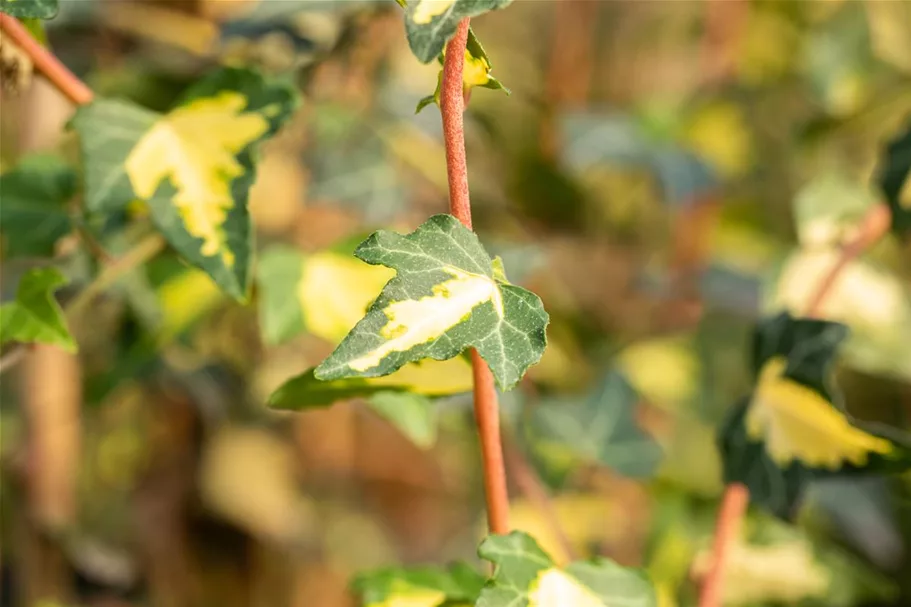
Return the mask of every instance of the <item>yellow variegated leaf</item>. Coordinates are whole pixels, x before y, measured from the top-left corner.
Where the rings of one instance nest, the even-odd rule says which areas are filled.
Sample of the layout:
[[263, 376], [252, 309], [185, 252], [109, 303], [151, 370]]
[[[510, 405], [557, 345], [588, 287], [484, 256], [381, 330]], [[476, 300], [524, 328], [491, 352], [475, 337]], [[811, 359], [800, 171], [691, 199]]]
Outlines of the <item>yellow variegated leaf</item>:
[[374, 386], [403, 386], [416, 393], [428, 396], [439, 396], [455, 394], [471, 391], [473, 384], [473, 378], [471, 365], [465, 358], [458, 357], [442, 361], [426, 360], [408, 364], [391, 375], [364, 379], [368, 384]]
[[142, 199], [150, 199], [163, 181], [169, 178], [177, 191], [173, 199], [189, 234], [203, 240], [201, 253], [208, 257], [220, 255], [227, 266], [233, 265], [234, 256], [227, 244], [223, 226], [227, 213], [235, 204], [231, 191], [231, 181], [245, 171], [235, 157], [243, 149], [269, 130], [269, 122], [260, 113], [243, 113], [247, 102], [245, 96], [233, 91], [225, 91], [214, 97], [198, 99], [176, 110], [158, 122], [137, 144], [126, 160], [125, 167], [135, 192]]
[[414, 23], [422, 25], [430, 23], [433, 18], [443, 14], [454, 4], [456, 0], [417, 0], [413, 2], [412, 19]]
[[180, 333], [220, 302], [224, 301], [224, 296], [212, 280], [203, 272], [192, 269], [181, 273], [162, 284], [157, 291], [159, 303], [162, 313], [162, 332], [166, 335], [174, 335]]
[[766, 362], [745, 419], [747, 433], [750, 437], [764, 442], [766, 451], [777, 465], [785, 467], [796, 461], [809, 467], [836, 470], [846, 465], [864, 466], [870, 454], [889, 454], [893, 447], [889, 441], [870, 434], [851, 425], [845, 415], [837, 410], [817, 392], [782, 375], [786, 365], [785, 358], [777, 357]]
[[437, 339], [469, 316], [474, 309], [486, 303], [491, 303], [501, 323], [505, 315], [501, 293], [496, 282], [490, 277], [461, 270], [453, 266], [444, 265], [439, 269], [453, 277], [433, 286], [431, 295], [412, 300], [393, 301], [381, 310], [388, 320], [379, 332], [384, 341], [377, 347], [347, 362], [348, 367], [360, 373], [379, 366], [384, 358], [395, 352], [404, 352]]
[[528, 607], [561, 607], [565, 606], [582, 607], [601, 607], [605, 605], [597, 595], [561, 570], [557, 568], [550, 568], [541, 573], [533, 584], [529, 592]]

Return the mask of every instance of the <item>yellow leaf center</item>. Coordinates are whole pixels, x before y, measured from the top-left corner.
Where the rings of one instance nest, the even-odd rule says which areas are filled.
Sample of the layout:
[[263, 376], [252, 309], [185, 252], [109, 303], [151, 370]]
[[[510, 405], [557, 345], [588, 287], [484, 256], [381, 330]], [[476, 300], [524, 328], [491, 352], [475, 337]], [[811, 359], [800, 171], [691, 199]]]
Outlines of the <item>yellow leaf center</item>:
[[226, 265], [233, 265], [233, 255], [227, 246], [223, 226], [228, 212], [235, 204], [231, 191], [231, 182], [245, 171], [235, 157], [241, 150], [268, 130], [268, 122], [258, 113], [242, 113], [247, 103], [245, 96], [235, 92], [224, 92], [214, 97], [197, 100], [175, 110], [163, 118], [139, 141], [126, 160], [125, 169], [136, 195], [144, 201], [152, 198], [162, 181], [169, 178], [177, 191], [173, 200], [188, 233], [202, 240], [201, 253], [206, 256], [221, 255]]

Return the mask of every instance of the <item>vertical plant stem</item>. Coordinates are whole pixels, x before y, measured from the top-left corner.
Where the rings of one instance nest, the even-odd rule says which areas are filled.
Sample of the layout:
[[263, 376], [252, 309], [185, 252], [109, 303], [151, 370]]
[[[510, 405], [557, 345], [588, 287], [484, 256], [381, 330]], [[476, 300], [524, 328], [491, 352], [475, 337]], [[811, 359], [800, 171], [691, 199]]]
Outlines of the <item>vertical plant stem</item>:
[[[738, 483], [726, 485], [717, 521], [711, 567], [704, 581], [700, 594], [699, 607], [717, 607], [721, 605], [725, 559], [730, 546], [738, 534], [749, 500], [749, 491], [747, 487]], [[870, 208], [862, 221], [856, 236], [842, 248], [839, 258], [822, 280], [807, 305], [805, 316], [812, 318], [820, 316], [822, 308], [842, 272], [858, 257], [887, 233], [891, 225], [891, 211], [886, 204], [878, 204]]]
[[90, 103], [94, 97], [93, 92], [76, 76], [68, 69], [48, 50], [33, 38], [25, 27], [15, 18], [5, 14], [0, 14], [0, 30], [31, 59], [36, 69], [40, 72], [62, 93], [76, 105], [82, 105]]
[[[472, 227], [465, 146], [463, 116], [465, 103], [463, 95], [463, 76], [464, 58], [469, 27], [469, 18], [460, 22], [455, 37], [448, 43], [445, 55], [440, 103], [444, 133], [450, 201], [450, 212], [468, 228]], [[474, 380], [474, 406], [476, 422], [481, 444], [488, 523], [490, 533], [503, 534], [509, 532], [509, 506], [503, 453], [500, 430], [498, 398], [491, 370], [474, 348], [471, 352]]]
[[727, 555], [731, 545], [738, 534], [749, 503], [749, 489], [739, 482], [726, 485], [719, 511], [716, 525], [711, 566], [702, 586], [699, 601], [699, 607], [720, 607], [722, 603], [723, 582]]

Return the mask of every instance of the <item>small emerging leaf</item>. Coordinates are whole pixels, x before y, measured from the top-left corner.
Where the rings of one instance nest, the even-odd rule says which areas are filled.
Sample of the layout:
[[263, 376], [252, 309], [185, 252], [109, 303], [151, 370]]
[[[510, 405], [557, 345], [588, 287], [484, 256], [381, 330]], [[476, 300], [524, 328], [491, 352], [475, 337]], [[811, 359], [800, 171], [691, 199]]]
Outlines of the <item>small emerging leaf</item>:
[[12, 170], [0, 175], [0, 207], [2, 211], [2, 230], [6, 244], [6, 252], [11, 256], [27, 255], [50, 256], [58, 239], [71, 231], [74, 225], [65, 205], [76, 194], [77, 176], [73, 170], [56, 156], [34, 155], [24, 159]]
[[100, 99], [78, 111], [73, 123], [80, 136], [86, 172], [86, 205], [90, 211], [110, 211], [124, 208], [135, 199], [148, 203], [154, 222], [173, 246], [185, 258], [211, 275], [217, 284], [235, 298], [243, 300], [247, 295], [252, 251], [252, 230], [247, 204], [248, 192], [255, 178], [254, 150], [261, 141], [275, 133], [296, 106], [296, 94], [289, 86], [268, 82], [256, 72], [239, 69], [222, 69], [191, 88], [180, 105], [164, 117], [124, 102]]
[[479, 547], [479, 557], [496, 564], [495, 574], [482, 591], [476, 606], [481, 607], [609, 607], [620, 605], [627, 607], [655, 607], [657, 603], [652, 584], [641, 571], [622, 567], [605, 558], [575, 562], [564, 568], [559, 568], [531, 537], [521, 532], [513, 532], [507, 535], [488, 536]]
[[455, 33], [459, 22], [466, 17], [474, 17], [493, 10], [500, 9], [510, 4], [512, 0], [413, 0], [407, 4], [405, 16], [407, 38], [412, 51], [421, 63], [429, 63], [439, 56], [448, 41]]
[[892, 226], [895, 233], [904, 234], [911, 230], [911, 124], [908, 129], [888, 144], [880, 166], [877, 181], [892, 212]]
[[451, 215], [435, 215], [407, 236], [380, 230], [359, 246], [354, 255], [368, 263], [385, 265], [398, 273], [387, 285], [367, 313], [332, 354], [316, 368], [315, 377], [325, 380], [359, 376], [372, 377], [388, 375], [408, 362], [429, 358], [445, 360], [456, 356], [469, 347], [475, 347], [491, 368], [498, 384], [503, 390], [513, 387], [528, 368], [539, 360], [546, 345], [545, 330], [549, 319], [539, 298], [527, 290], [498, 281], [494, 276], [491, 258], [479, 243], [477, 236]]
[[76, 352], [77, 346], [66, 325], [66, 321], [62, 310], [54, 298], [52, 293], [68, 282], [57, 268], [40, 268], [31, 270], [23, 276], [18, 287], [15, 301], [3, 304], [0, 308], [0, 345], [11, 341], [23, 343], [41, 343], [59, 346], [69, 352]]
[[31, 18], [50, 19], [56, 16], [59, 9], [58, 0], [0, 0], [0, 12], [22, 19]]
[[911, 461], [904, 447], [849, 420], [840, 405], [840, 397], [829, 383], [830, 366], [847, 332], [844, 325], [824, 321], [796, 319], [785, 313], [759, 325], [754, 340], [754, 369], [757, 373], [757, 384], [752, 396], [735, 407], [728, 421], [720, 431], [719, 442], [724, 461], [724, 478], [727, 483], [740, 482], [747, 485], [752, 499], [780, 515], [789, 513], [809, 480], [827, 475], [848, 474], [907, 468]]
[[622, 474], [633, 477], [649, 477], [660, 461], [662, 453], [656, 442], [639, 428], [635, 420], [635, 410], [640, 398], [621, 374], [614, 372], [607, 375], [595, 391], [585, 399], [577, 401], [546, 401], [533, 409], [531, 424], [535, 439], [534, 443], [543, 455], [549, 454], [561, 460], [575, 460], [607, 466]]
[[[470, 29], [466, 48], [463, 71], [463, 93], [467, 99], [472, 89], [478, 87], [504, 91], [508, 96], [512, 92], [492, 75], [492, 66], [486, 52], [472, 30]], [[422, 99], [418, 102], [415, 114], [419, 112], [428, 105], [435, 104], [439, 106], [443, 74], [442, 68], [438, 75], [436, 88], [433, 94]], [[445, 54], [445, 49], [440, 58], [441, 63]]]

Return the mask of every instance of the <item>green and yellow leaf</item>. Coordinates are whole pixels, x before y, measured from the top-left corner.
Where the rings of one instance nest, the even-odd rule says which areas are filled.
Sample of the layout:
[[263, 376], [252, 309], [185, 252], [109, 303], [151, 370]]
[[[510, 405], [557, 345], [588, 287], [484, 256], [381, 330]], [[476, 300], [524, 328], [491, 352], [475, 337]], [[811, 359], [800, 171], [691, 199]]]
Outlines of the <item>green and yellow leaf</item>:
[[124, 102], [101, 99], [79, 110], [73, 123], [80, 135], [86, 174], [86, 205], [92, 212], [122, 209], [137, 199], [148, 204], [154, 222], [181, 256], [210, 274], [218, 285], [235, 298], [245, 300], [249, 286], [249, 268], [252, 256], [252, 228], [246, 200], [255, 177], [254, 152], [257, 145], [276, 131], [296, 107], [296, 94], [289, 86], [272, 83], [253, 71], [225, 68], [191, 88], [181, 104], [164, 117]]
[[359, 596], [364, 607], [438, 607], [444, 604], [450, 607], [467, 607], [475, 603], [485, 579], [477, 572], [466, 565], [459, 563], [447, 569], [433, 567], [399, 568], [392, 567], [360, 574], [352, 584], [354, 590]]
[[435, 215], [407, 236], [380, 230], [360, 245], [355, 253], [362, 261], [394, 268], [398, 273], [385, 287], [367, 313], [332, 354], [316, 368], [315, 377], [326, 380], [360, 376], [375, 377], [391, 374], [407, 363], [427, 358], [446, 361], [470, 347], [475, 347], [491, 368], [498, 384], [503, 390], [513, 387], [529, 367], [540, 359], [546, 345], [546, 327], [549, 319], [539, 298], [532, 293], [495, 277], [491, 258], [479, 243], [477, 236], [451, 215]]
[[500, 9], [510, 4], [512, 0], [414, 0], [408, 2], [405, 11], [406, 33], [411, 50], [422, 63], [429, 63], [439, 56], [448, 41], [455, 33], [459, 22], [466, 17], [474, 17], [490, 11]]
[[31, 343], [39, 343], [59, 346], [68, 352], [76, 352], [77, 346], [67, 327], [66, 320], [62, 310], [54, 298], [53, 293], [68, 282], [57, 268], [40, 268], [28, 271], [20, 281], [15, 300], [0, 306], [0, 345], [8, 342]]
[[750, 490], [751, 499], [780, 515], [789, 515], [809, 479], [836, 474], [843, 475], [906, 469], [911, 464], [908, 449], [885, 436], [849, 419], [840, 405], [839, 396], [829, 381], [830, 366], [848, 332], [843, 325], [827, 321], [796, 319], [784, 313], [759, 324], [754, 339], [754, 367], [757, 373], [757, 384], [751, 396], [735, 406], [726, 424], [719, 431], [719, 443], [723, 459], [725, 483], [745, 483]]
[[488, 536], [479, 547], [479, 555], [496, 566], [494, 575], [481, 592], [476, 607], [561, 607], [570, 605], [581, 607], [611, 607], [617, 605], [628, 607], [653, 607], [657, 604], [654, 588], [646, 576], [639, 570], [622, 567], [605, 558], [575, 562], [564, 568], [557, 567], [549, 555], [528, 535], [518, 531], [505, 535]]

